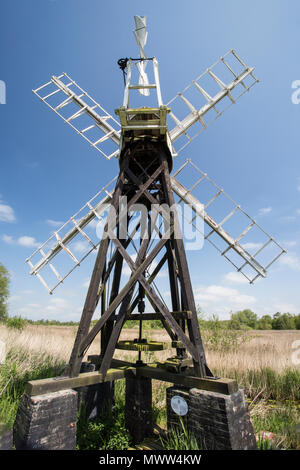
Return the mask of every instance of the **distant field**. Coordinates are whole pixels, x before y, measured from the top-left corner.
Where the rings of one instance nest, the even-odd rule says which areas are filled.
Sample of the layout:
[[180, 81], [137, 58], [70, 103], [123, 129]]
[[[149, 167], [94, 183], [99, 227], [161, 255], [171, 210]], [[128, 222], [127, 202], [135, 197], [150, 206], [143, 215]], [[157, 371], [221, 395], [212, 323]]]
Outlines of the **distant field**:
[[[295, 366], [292, 362], [292, 343], [300, 338], [300, 331], [296, 330], [253, 330], [243, 334], [250, 339], [242, 343], [236, 351], [222, 351], [221, 344], [217, 351], [207, 347], [207, 360], [211, 369], [223, 370], [224, 372], [234, 370], [238, 371], [255, 370], [267, 367], [279, 373], [287, 368], [294, 368]], [[63, 361], [68, 361], [74, 340], [77, 326], [53, 326], [29, 325], [21, 332], [10, 330], [1, 324], [0, 329], [0, 339], [6, 343], [8, 349], [12, 347], [34, 352], [42, 351]], [[148, 338], [166, 342], [171, 342], [165, 330], [146, 330], [145, 333]], [[137, 335], [137, 329], [123, 329], [121, 339], [134, 339]], [[175, 352], [171, 348], [153, 355], [159, 360], [163, 360]], [[97, 354], [99, 350], [99, 338], [96, 338], [87, 354]], [[126, 356], [134, 358], [137, 354], [123, 351], [117, 351], [115, 357], [122, 358]], [[205, 344], [205, 331], [203, 336]]]

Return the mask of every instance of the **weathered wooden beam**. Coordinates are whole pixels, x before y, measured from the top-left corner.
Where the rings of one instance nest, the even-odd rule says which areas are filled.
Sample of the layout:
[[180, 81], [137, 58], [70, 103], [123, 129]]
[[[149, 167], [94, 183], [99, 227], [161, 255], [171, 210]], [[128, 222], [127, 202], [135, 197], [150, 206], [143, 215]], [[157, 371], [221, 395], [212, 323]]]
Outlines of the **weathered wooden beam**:
[[186, 375], [170, 372], [160, 368], [151, 366], [143, 366], [135, 368], [137, 370], [132, 369], [128, 370], [127, 377], [129, 372], [131, 374], [136, 374], [136, 376], [145, 377], [168, 382], [192, 388], [196, 388], [204, 390], [207, 390], [224, 394], [229, 395], [237, 391], [238, 387], [236, 380], [224, 378], [215, 379]]
[[112, 368], [107, 371], [105, 377], [97, 371], [93, 372], [82, 373], [75, 377], [57, 377], [45, 379], [36, 380], [27, 382], [26, 387], [26, 393], [32, 396], [48, 393], [54, 392], [62, 390], [75, 388], [92, 385], [105, 382], [108, 382], [124, 378], [127, 367], [126, 365], [124, 368]]
[[[153, 313], [145, 313], [141, 314], [137, 313], [127, 314], [126, 317], [126, 321], [132, 320], [135, 321], [144, 320], [142, 321], [153, 320], [160, 320], [164, 319], [163, 315], [160, 313], [155, 313], [151, 312]], [[172, 315], [176, 320], [185, 319], [189, 319], [191, 316], [191, 312], [187, 311], [183, 311], [185, 312], [170, 312]], [[116, 320], [117, 316], [118, 315], [111, 316], [111, 320]]]
[[[112, 359], [112, 368], [108, 370], [105, 376], [97, 371], [79, 374], [77, 377], [59, 377], [29, 381], [26, 385], [26, 393], [32, 396], [54, 392], [71, 388], [75, 388], [137, 376], [147, 377], [192, 388], [212, 391], [229, 395], [237, 391], [238, 387], [236, 380], [224, 378], [217, 379], [194, 377], [191, 373], [187, 374], [170, 372], [162, 368], [163, 363], [151, 365], [139, 366], [129, 362], [116, 359]], [[90, 361], [99, 365], [100, 356], [89, 356]]]

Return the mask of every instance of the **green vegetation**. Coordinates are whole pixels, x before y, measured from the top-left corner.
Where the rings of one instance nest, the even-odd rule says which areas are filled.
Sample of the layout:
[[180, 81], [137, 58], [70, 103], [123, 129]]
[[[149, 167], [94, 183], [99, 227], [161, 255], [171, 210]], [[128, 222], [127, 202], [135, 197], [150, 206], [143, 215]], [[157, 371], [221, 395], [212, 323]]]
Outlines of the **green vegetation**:
[[280, 402], [286, 402], [287, 400], [300, 403], [300, 370], [287, 368], [281, 372], [277, 372], [270, 368], [265, 367], [258, 370], [247, 369], [238, 371], [234, 370], [230, 371], [214, 370], [215, 374], [236, 379], [240, 386], [245, 389], [246, 394], [251, 400], [260, 399], [270, 400], [271, 399]]
[[247, 342], [251, 341], [252, 338], [243, 331], [228, 328], [228, 325], [221, 321], [215, 315], [211, 319], [206, 321], [202, 319], [199, 321], [201, 328], [204, 343], [208, 349], [222, 353], [231, 351], [235, 352], [238, 350], [239, 346]]
[[63, 370], [64, 364], [53, 357], [42, 353], [34, 353], [23, 350], [12, 349], [8, 351], [5, 363], [0, 366], [0, 422], [12, 427], [14, 422], [20, 399], [25, 390], [26, 383], [30, 380], [54, 377], [60, 374]]
[[17, 316], [13, 317], [7, 317], [6, 321], [5, 322], [6, 326], [11, 329], [15, 329], [21, 331], [24, 329], [27, 323], [27, 321], [20, 316]]
[[6, 268], [0, 263], [0, 321], [2, 321], [6, 319], [8, 314], [7, 311], [7, 302], [9, 294], [9, 274]]
[[[281, 447], [288, 449], [300, 449], [300, 370], [286, 369], [280, 373], [270, 369], [266, 368], [256, 371], [251, 370], [226, 372], [226, 376], [236, 378], [241, 386], [245, 388], [246, 393], [250, 401], [250, 410], [255, 431], [269, 431], [275, 434]], [[15, 418], [20, 399], [25, 390], [26, 381], [60, 375], [64, 368], [65, 364], [54, 357], [39, 352], [35, 353], [24, 350], [11, 349], [8, 352], [5, 364], [0, 367], [0, 422], [11, 428]], [[121, 450], [130, 447], [131, 443], [129, 434], [125, 427], [124, 417], [125, 381], [115, 381], [116, 397], [114, 408], [101, 419], [92, 420], [87, 424], [84, 418], [84, 413], [80, 414], [78, 420], [77, 449], [112, 449]], [[154, 422], [164, 427], [166, 423], [165, 390], [168, 384], [153, 380], [153, 414]], [[163, 446], [167, 449], [197, 449], [197, 444], [193, 436], [188, 435], [184, 427], [173, 431], [163, 438]], [[273, 449], [273, 444], [262, 438], [259, 442], [259, 449]], [[214, 372], [223, 376], [222, 370]]]
[[300, 409], [299, 404], [282, 404], [278, 406], [278, 403], [267, 402], [261, 402], [251, 409], [251, 419], [254, 429], [257, 433], [262, 430], [267, 430], [275, 435], [271, 442], [269, 439], [260, 439], [257, 446], [262, 450], [267, 450], [276, 448], [287, 449], [300, 449], [300, 424], [299, 417]]
[[[293, 315], [289, 313], [282, 313], [278, 312], [273, 315], [265, 315], [259, 318], [254, 312], [249, 309], [245, 309], [231, 314], [230, 320], [219, 320], [217, 316], [215, 315], [208, 319], [204, 319], [203, 315], [199, 307], [198, 312], [199, 325], [205, 330], [211, 331], [215, 330], [224, 332], [226, 330], [236, 331], [241, 330], [245, 331], [250, 330], [291, 330], [300, 329], [300, 314], [296, 315]], [[26, 320], [27, 324], [53, 326], [78, 326], [78, 322], [71, 321], [63, 322], [56, 320]], [[143, 329], [148, 330], [159, 329], [163, 329], [163, 326], [160, 320], [149, 320], [143, 322]], [[125, 322], [124, 328], [138, 328], [139, 324], [139, 320], [129, 320]], [[96, 319], [91, 322], [92, 327], [97, 321]], [[231, 338], [234, 338], [233, 333]]]
[[127, 450], [131, 443], [131, 438], [129, 433], [125, 426], [124, 410], [125, 402], [125, 381], [115, 381], [115, 404], [112, 410], [108, 409], [101, 419], [93, 419], [87, 422], [84, 411], [80, 413], [77, 424], [77, 450]]
[[247, 309], [231, 314], [231, 319], [227, 322], [223, 322], [228, 326], [229, 329], [242, 330], [249, 330], [253, 329], [262, 330], [291, 330], [300, 329], [300, 314], [296, 315], [293, 315], [289, 313], [282, 313], [278, 312], [273, 315], [273, 318], [269, 315], [265, 315], [260, 318], [258, 318], [256, 314], [249, 309]]
[[160, 440], [162, 445], [164, 449], [169, 450], [201, 450], [205, 449], [205, 445], [200, 447], [199, 446], [196, 439], [192, 434], [188, 432], [181, 417], [179, 417], [180, 422], [180, 426], [176, 426], [172, 427], [169, 433], [164, 437], [160, 435]]

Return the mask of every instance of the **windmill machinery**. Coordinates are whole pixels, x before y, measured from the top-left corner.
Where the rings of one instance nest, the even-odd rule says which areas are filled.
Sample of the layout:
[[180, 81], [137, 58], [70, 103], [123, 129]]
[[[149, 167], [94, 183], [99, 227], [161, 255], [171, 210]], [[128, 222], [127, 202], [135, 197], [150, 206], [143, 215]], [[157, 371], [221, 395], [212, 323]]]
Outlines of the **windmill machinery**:
[[[146, 18], [136, 16], [134, 33], [140, 52], [140, 57], [120, 59], [118, 63], [123, 71], [125, 84], [123, 104], [115, 111], [120, 120], [116, 119], [65, 73], [52, 77], [50, 81], [34, 90], [35, 94], [106, 159], [117, 159], [120, 170], [118, 176], [104, 187], [27, 259], [31, 274], [36, 275], [51, 294], [82, 262], [94, 250], [97, 254], [78, 330], [66, 375], [73, 378], [79, 374], [83, 358], [94, 339], [101, 331], [101, 352], [98, 363], [99, 370], [104, 378], [111, 365], [116, 348], [138, 351], [138, 364], [142, 364], [141, 351], [161, 349], [166, 345], [143, 340], [143, 320], [159, 319], [169, 335], [177, 355], [172, 359], [178, 372], [188, 364], [188, 352], [192, 360], [193, 374], [199, 377], [214, 377], [207, 364], [198, 323], [194, 296], [187, 261], [178, 209], [179, 205], [190, 208], [191, 216], [188, 222], [251, 282], [260, 277], [265, 277], [269, 267], [285, 250], [264, 231], [233, 200], [190, 160], [183, 162], [177, 171], [172, 174], [173, 163], [180, 151], [257, 82], [253, 68], [247, 66], [232, 49], [165, 105], [161, 93], [157, 58], [147, 57], [144, 49], [147, 37]], [[133, 341], [120, 341], [119, 337], [124, 324], [127, 319], [139, 320], [139, 336]], [[158, 288], [158, 282], [162, 269], [167, 269], [170, 287], [171, 309], [166, 303]], [[91, 321], [96, 309], [101, 315], [91, 328]], [[143, 106], [131, 106], [132, 95], [141, 102]], [[79, 242], [83, 249], [79, 258], [76, 251]], [[149, 98], [156, 100], [154, 106], [149, 106]], [[133, 216], [137, 210], [142, 212], [139, 218]]]

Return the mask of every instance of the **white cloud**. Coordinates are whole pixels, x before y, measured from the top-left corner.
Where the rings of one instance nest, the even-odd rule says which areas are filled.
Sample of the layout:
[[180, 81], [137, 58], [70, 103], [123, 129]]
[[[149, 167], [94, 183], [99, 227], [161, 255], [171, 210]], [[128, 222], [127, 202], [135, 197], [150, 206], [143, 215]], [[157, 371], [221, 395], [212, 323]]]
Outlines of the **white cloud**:
[[0, 204], [0, 221], [2, 222], [6, 222], [11, 223], [16, 221], [16, 219], [13, 208], [11, 206], [1, 203]]
[[71, 248], [71, 250], [73, 250], [77, 253], [81, 254], [88, 251], [90, 249], [91, 245], [89, 245], [87, 241], [76, 241], [78, 242], [74, 242]]
[[295, 253], [292, 253], [288, 254], [284, 254], [281, 258], [280, 256], [279, 263], [282, 265], [290, 267], [292, 269], [296, 270], [300, 270], [300, 259]]
[[263, 208], [259, 209], [259, 215], [265, 215], [271, 212], [272, 211], [272, 207], [266, 207], [268, 208]]
[[238, 308], [246, 308], [254, 304], [257, 300], [255, 297], [244, 294], [235, 289], [218, 285], [212, 285], [208, 286], [201, 286], [195, 289], [194, 293], [196, 302], [200, 304], [200, 306], [206, 306], [210, 307], [210, 310], [216, 310], [216, 307], [221, 308], [223, 312]]
[[45, 312], [47, 312], [47, 314], [54, 315], [64, 315], [66, 314], [68, 310], [72, 310], [72, 306], [70, 304], [66, 299], [62, 298], [52, 298], [49, 303], [49, 305], [44, 308]]
[[4, 242], [8, 244], [12, 244], [14, 243], [13, 238], [14, 237], [4, 234], [3, 233], [2, 237], [1, 237]]
[[39, 246], [39, 242], [36, 241], [34, 237], [24, 236], [19, 237], [17, 240], [13, 240], [15, 239], [11, 236], [4, 234], [1, 237], [4, 242], [8, 244], [17, 244], [24, 247], [28, 247], [35, 248]]
[[247, 279], [244, 276], [244, 275], [239, 272], [237, 272], [233, 271], [228, 273], [224, 276], [223, 281], [227, 283], [246, 284], [248, 283]]
[[56, 221], [51, 219], [47, 219], [46, 222], [49, 225], [53, 227], [58, 227], [64, 224], [62, 223], [64, 222], [58, 221]]
[[18, 244], [25, 247], [38, 247], [39, 245], [39, 244], [35, 239], [34, 237], [26, 236], [22, 236], [18, 238], [17, 243]]

